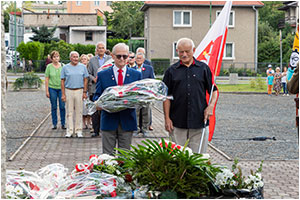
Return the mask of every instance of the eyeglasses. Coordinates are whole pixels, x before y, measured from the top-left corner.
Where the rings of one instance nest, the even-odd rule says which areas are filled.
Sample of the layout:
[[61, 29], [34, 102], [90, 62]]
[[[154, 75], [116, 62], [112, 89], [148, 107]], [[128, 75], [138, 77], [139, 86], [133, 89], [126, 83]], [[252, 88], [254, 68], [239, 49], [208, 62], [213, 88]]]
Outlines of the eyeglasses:
[[131, 56], [128, 58], [132, 59], [136, 57], [135, 56]]
[[116, 59], [121, 59], [122, 56], [124, 60], [128, 58], [128, 55], [114, 55], [118, 58]]

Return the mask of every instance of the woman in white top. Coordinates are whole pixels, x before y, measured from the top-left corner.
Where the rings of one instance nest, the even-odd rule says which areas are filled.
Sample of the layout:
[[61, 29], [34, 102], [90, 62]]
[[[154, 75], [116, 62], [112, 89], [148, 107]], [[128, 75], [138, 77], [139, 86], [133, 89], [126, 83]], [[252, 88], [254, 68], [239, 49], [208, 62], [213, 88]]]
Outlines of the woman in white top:
[[286, 95], [288, 96], [287, 85], [287, 75], [286, 77], [287, 73], [287, 67], [284, 67], [284, 71], [282, 72], [282, 76], [281, 80], [283, 89], [283, 94], [284, 92], [283, 96], [287, 96]]

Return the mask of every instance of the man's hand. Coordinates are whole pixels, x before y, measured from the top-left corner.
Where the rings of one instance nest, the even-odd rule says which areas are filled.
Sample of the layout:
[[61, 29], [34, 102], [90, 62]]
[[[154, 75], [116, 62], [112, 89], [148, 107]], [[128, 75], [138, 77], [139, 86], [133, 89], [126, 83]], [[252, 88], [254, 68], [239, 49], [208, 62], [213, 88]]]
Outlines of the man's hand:
[[87, 99], [87, 95], [84, 91], [82, 98], [83, 100], [86, 99]]
[[66, 97], [63, 93], [61, 98], [63, 102], [66, 102]]
[[47, 90], [46, 95], [47, 96], [45, 97], [50, 98], [49, 92]]
[[209, 121], [209, 117], [213, 115], [213, 112], [214, 106], [215, 105], [211, 104], [204, 110], [204, 122], [206, 123], [208, 119]]
[[174, 128], [173, 125], [172, 121], [169, 117], [168, 119], [165, 119], [165, 126], [166, 132], [167, 130], [170, 134], [172, 132]]
[[97, 78], [96, 76], [93, 80], [94, 84], [95, 83], [97, 82]]
[[103, 109], [100, 107], [96, 107], [97, 110], [100, 111]]

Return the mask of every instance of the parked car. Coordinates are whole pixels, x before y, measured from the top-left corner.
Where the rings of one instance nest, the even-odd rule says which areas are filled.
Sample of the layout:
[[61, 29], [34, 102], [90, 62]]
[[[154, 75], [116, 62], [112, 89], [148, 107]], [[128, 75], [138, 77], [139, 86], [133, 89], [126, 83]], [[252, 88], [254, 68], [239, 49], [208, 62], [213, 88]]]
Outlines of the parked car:
[[7, 69], [11, 69], [13, 65], [13, 61], [12, 56], [8, 55], [6, 55], [6, 63]]

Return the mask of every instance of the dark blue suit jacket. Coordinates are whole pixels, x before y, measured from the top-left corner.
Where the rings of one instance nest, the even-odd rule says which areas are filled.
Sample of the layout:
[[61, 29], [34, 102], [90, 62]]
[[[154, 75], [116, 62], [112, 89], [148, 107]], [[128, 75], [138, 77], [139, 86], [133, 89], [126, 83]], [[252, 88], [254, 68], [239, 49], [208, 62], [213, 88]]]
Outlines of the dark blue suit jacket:
[[[156, 78], [154, 76], [154, 71], [152, 66], [150, 65], [143, 64], [142, 67], [142, 71], [141, 69], [142, 73], [142, 79], [150, 78], [154, 78], [152, 79]], [[133, 68], [133, 69], [137, 69], [137, 66], [136, 66], [134, 67]]]
[[[137, 130], [137, 126], [136, 113], [135, 109], [127, 109], [122, 111], [114, 113], [109, 113], [103, 110], [101, 112], [101, 130], [108, 131], [113, 131], [118, 129], [119, 124], [121, 124], [122, 129], [126, 131], [133, 131]], [[114, 75], [113, 71], [113, 67], [108, 68], [108, 69], [98, 72], [97, 76], [96, 91], [93, 98], [96, 100], [98, 99], [106, 88], [117, 85], [116, 81], [116, 77]], [[124, 83], [125, 84], [127, 84], [142, 79], [142, 75], [140, 72], [133, 69], [127, 67]]]

